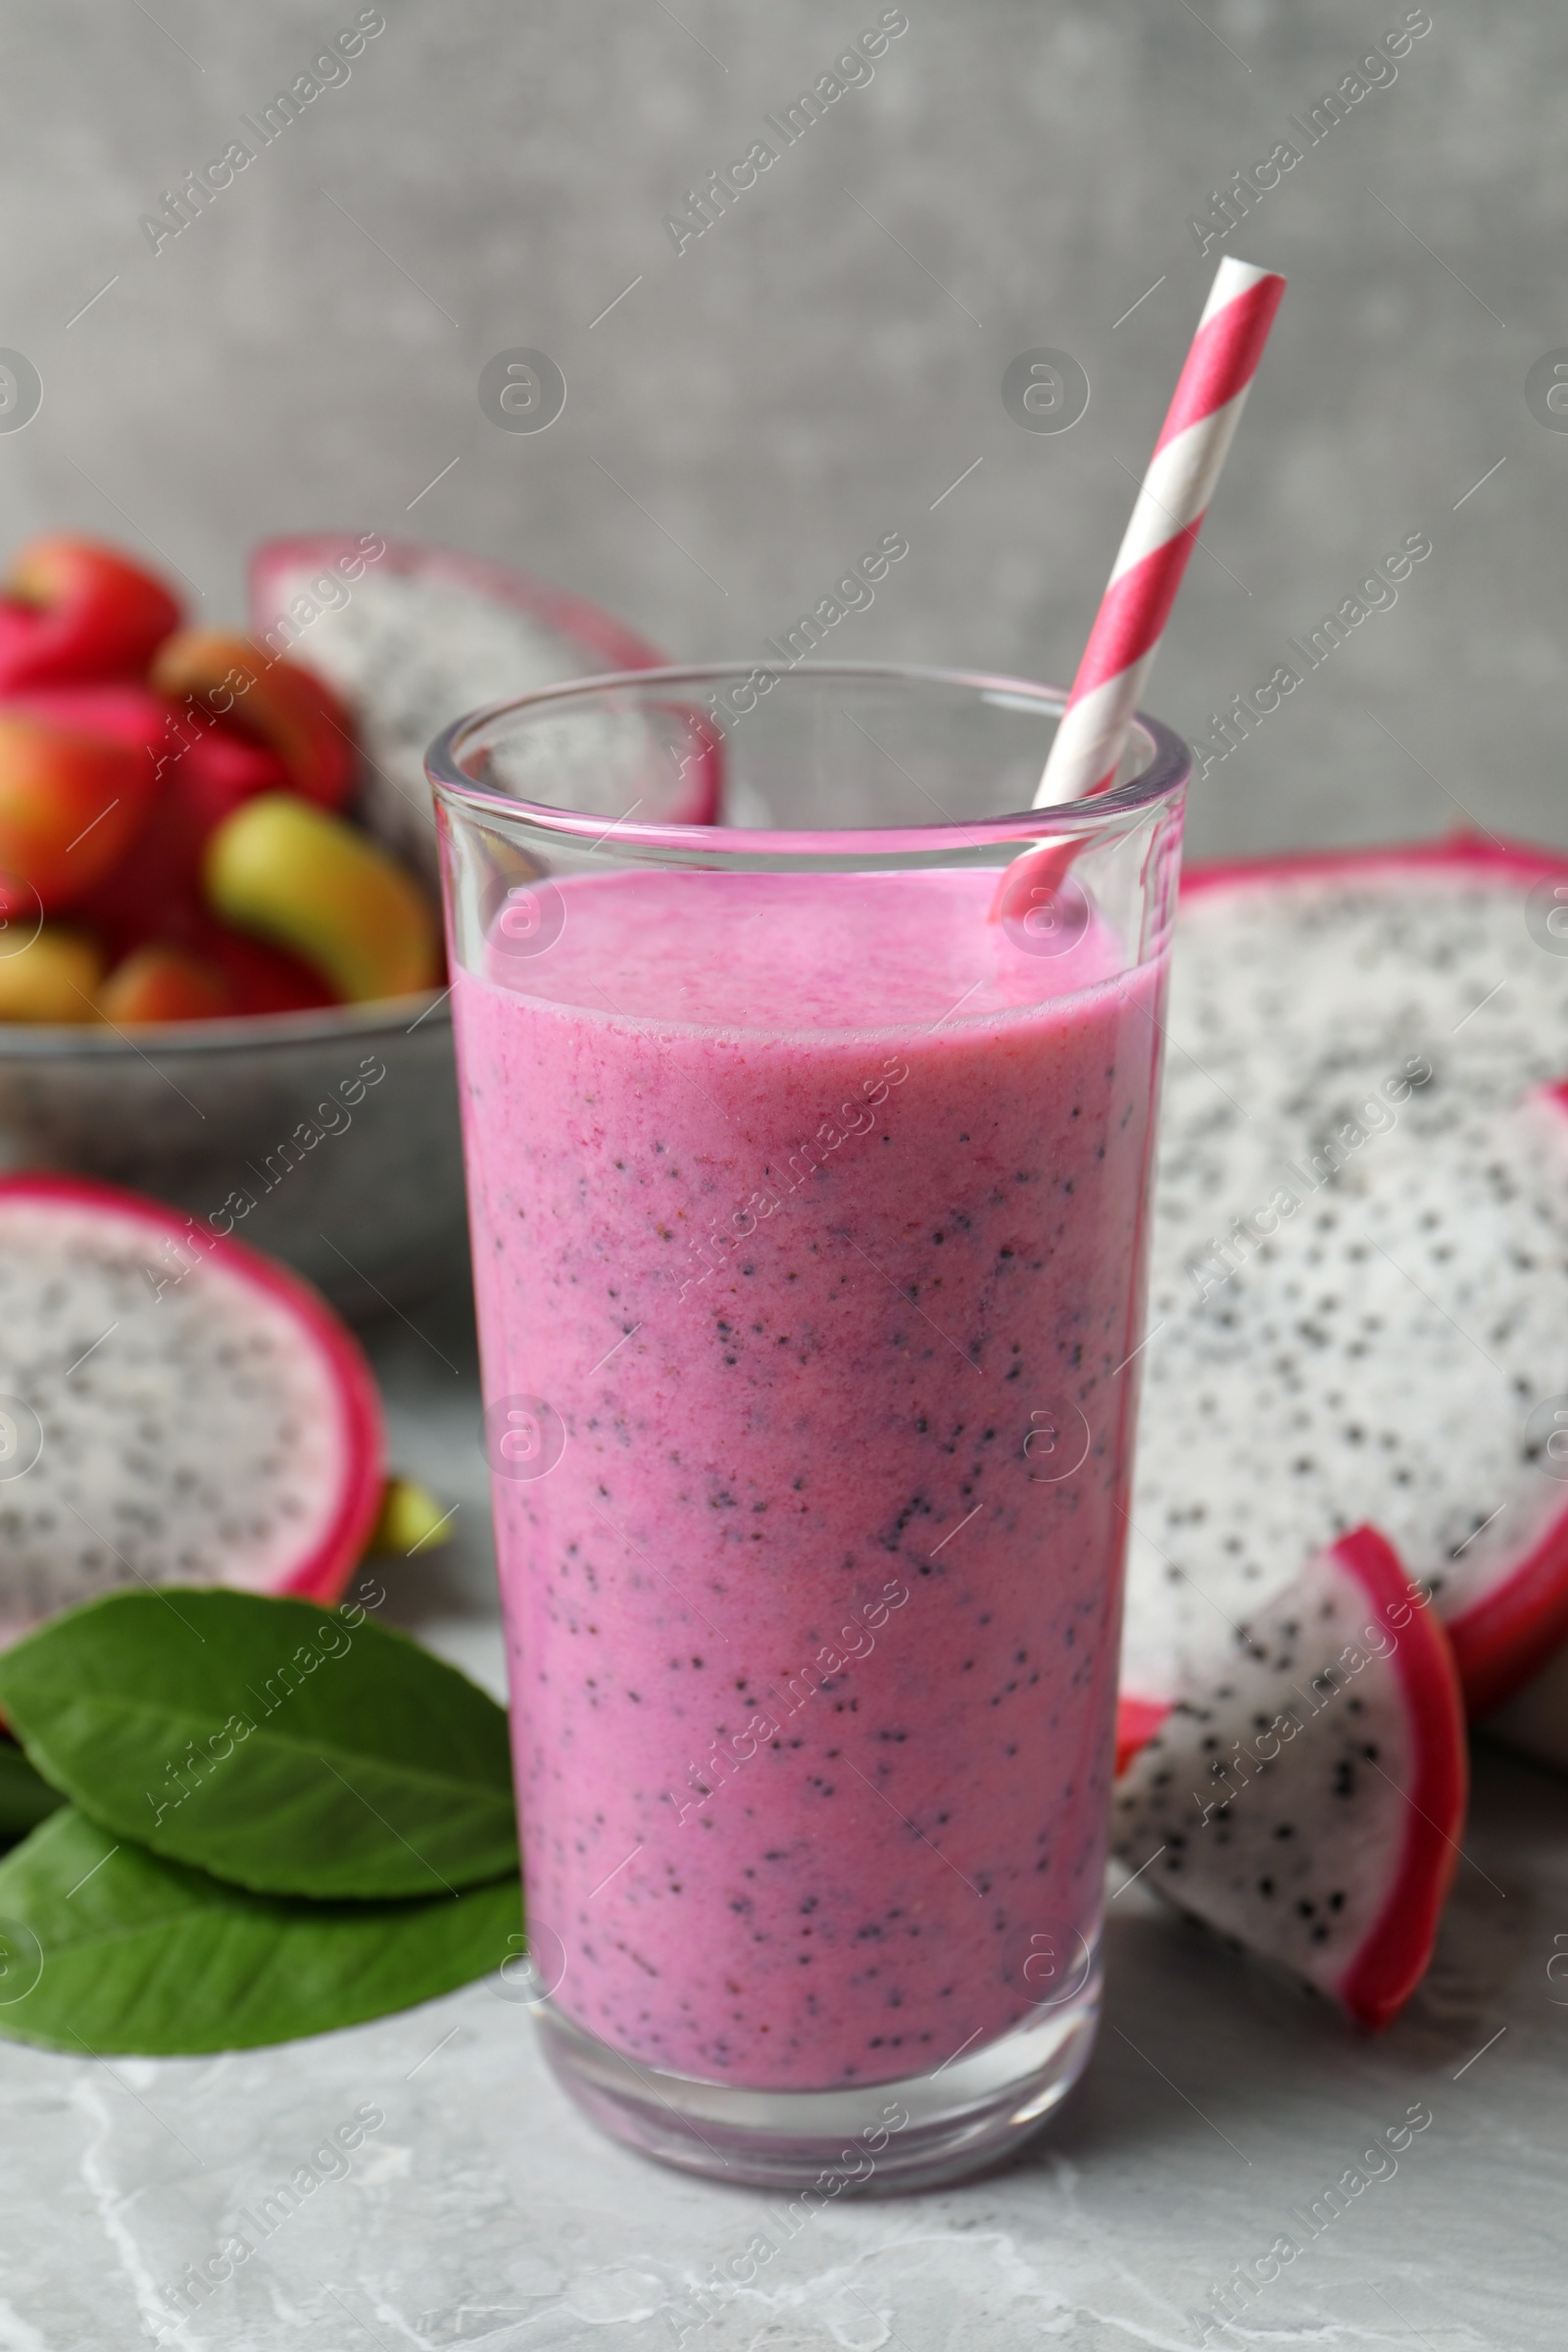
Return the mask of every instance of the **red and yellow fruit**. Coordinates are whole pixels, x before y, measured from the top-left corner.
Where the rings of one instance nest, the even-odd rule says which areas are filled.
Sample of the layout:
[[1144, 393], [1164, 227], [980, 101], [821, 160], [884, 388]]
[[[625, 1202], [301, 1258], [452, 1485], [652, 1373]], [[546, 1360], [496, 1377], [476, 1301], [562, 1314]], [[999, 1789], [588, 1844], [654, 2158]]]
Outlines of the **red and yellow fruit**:
[[103, 1018], [115, 1026], [217, 1018], [236, 1010], [231, 989], [220, 969], [180, 947], [153, 943], [139, 949], [118, 965], [99, 992], [98, 1004]]
[[163, 640], [179, 624], [179, 606], [159, 580], [107, 545], [66, 534], [45, 534], [27, 543], [14, 558], [0, 604], [0, 691], [49, 683], [141, 673]]
[[325, 683], [305, 667], [259, 654], [244, 638], [216, 631], [189, 629], [168, 639], [152, 666], [152, 684], [175, 702], [191, 704], [269, 750], [281, 763], [288, 788], [323, 808], [336, 808], [346, 800], [356, 768], [352, 715]]
[[255, 797], [216, 829], [206, 847], [202, 871], [209, 904], [225, 922], [287, 950], [319, 973], [345, 1002], [358, 1002], [421, 990], [434, 985], [439, 975], [439, 943], [434, 914], [422, 890], [374, 841], [343, 821], [285, 793]]
[[0, 710], [0, 889], [8, 910], [20, 912], [32, 904], [46, 912], [76, 902], [121, 859], [144, 822], [152, 797], [151, 771], [146, 761], [109, 737], [71, 731], [24, 712]]
[[232, 1009], [238, 1014], [269, 1014], [326, 1007], [341, 1002], [334, 990], [299, 958], [278, 948], [239, 933], [205, 917], [192, 931], [191, 944], [207, 962], [221, 971], [232, 999]]
[[[0, 935], [0, 1021], [44, 1024], [81, 1024], [98, 1018], [95, 1001], [104, 966], [103, 949], [91, 933], [73, 925], [44, 923], [28, 938], [26, 923], [11, 922]], [[19, 933], [24, 944], [14, 948], [9, 944]]]
[[355, 782], [357, 754], [353, 716], [334, 691], [308, 668], [225, 631], [181, 628], [178, 604], [160, 581], [113, 548], [66, 534], [44, 534], [21, 550], [0, 589], [0, 1023], [105, 1020], [121, 1025], [298, 1011], [424, 988], [440, 978], [439, 929], [428, 896], [375, 841], [337, 816]]

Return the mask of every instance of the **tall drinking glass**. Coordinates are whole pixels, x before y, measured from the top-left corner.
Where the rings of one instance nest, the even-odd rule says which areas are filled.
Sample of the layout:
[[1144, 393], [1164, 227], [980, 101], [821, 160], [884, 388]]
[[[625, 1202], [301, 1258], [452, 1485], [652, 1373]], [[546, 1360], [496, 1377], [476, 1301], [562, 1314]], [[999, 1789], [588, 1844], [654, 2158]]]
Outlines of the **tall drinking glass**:
[[1163, 726], [1140, 722], [1116, 789], [1087, 805], [1029, 810], [1062, 698], [1015, 679], [890, 667], [740, 665], [621, 675], [527, 695], [455, 725], [431, 749], [443, 845], [489, 1456], [508, 1643], [536, 2014], [557, 2074], [608, 2132], [689, 2171], [791, 2188], [931, 2183], [988, 2163], [1042, 2121], [1084, 2067], [1095, 2030], [1123, 1550], [1134, 1434], [1161, 1011], [1189, 756]]

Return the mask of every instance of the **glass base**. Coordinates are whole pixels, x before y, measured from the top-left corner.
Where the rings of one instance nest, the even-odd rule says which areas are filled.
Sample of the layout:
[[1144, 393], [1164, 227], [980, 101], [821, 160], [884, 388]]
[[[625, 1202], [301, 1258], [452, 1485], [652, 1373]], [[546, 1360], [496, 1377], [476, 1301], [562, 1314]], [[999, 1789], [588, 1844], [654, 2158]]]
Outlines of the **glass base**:
[[551, 2069], [580, 2107], [611, 2136], [668, 2165], [723, 2182], [823, 2193], [893, 2193], [948, 2183], [1004, 2161], [1039, 2130], [1078, 2079], [1093, 2047], [1102, 1998], [1098, 1966], [1074, 1997], [1036, 2012], [1008, 2033], [932, 2072], [860, 2087], [814, 2091], [756, 2090], [642, 2067], [569, 2020], [547, 1998], [533, 2007]]

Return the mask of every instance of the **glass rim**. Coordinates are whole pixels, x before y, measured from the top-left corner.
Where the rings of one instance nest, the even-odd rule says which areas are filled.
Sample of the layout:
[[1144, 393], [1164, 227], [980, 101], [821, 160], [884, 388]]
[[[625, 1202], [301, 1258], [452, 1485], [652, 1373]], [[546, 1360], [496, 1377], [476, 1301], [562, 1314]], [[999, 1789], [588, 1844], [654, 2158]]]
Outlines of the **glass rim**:
[[[735, 858], [913, 855], [934, 850], [973, 850], [1020, 841], [1092, 835], [1174, 800], [1191, 779], [1193, 756], [1184, 740], [1165, 723], [1139, 710], [1130, 724], [1151, 755], [1141, 770], [1116, 788], [1088, 798], [973, 820], [866, 828], [750, 828], [690, 821], [640, 821], [568, 810], [480, 784], [461, 770], [460, 756], [489, 729], [564, 705], [581, 704], [613, 691], [659, 692], [759, 677], [959, 688], [983, 700], [1004, 695], [1059, 718], [1068, 704], [1064, 690], [1013, 675], [903, 663], [726, 662], [615, 671], [563, 681], [490, 703], [461, 716], [436, 735], [425, 754], [425, 772], [439, 803], [467, 816], [525, 824], [574, 843], [600, 844], [612, 833], [616, 848], [698, 854], [705, 863], [721, 845], [730, 845]], [[750, 712], [731, 713], [737, 726]], [[715, 728], [721, 742], [730, 729]]]

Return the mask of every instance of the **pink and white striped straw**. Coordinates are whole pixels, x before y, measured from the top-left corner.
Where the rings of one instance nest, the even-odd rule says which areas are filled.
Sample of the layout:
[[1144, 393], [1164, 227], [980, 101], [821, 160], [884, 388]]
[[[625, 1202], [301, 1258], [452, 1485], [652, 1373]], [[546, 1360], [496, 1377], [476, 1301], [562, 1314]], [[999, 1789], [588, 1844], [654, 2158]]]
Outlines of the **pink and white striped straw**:
[[1220, 265], [1101, 603], [1033, 804], [1037, 808], [1076, 800], [1106, 789], [1114, 779], [1125, 740], [1285, 288], [1285, 277], [1228, 257]]

